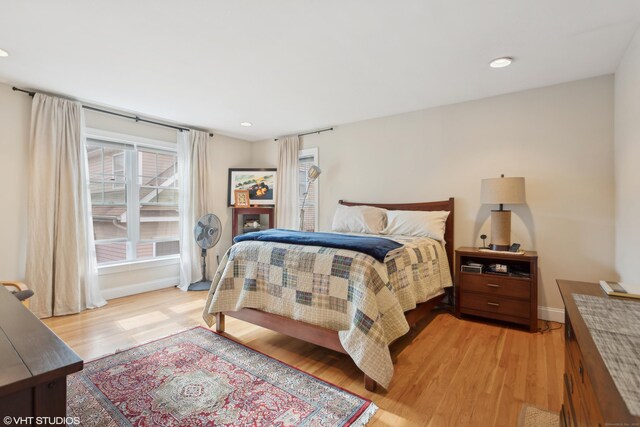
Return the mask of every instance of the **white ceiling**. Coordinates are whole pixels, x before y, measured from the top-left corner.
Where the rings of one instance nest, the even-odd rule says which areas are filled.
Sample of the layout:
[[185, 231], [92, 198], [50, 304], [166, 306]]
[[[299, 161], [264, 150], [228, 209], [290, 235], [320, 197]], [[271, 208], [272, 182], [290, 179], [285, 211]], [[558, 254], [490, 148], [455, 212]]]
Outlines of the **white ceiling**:
[[[0, 82], [63, 94], [87, 101], [204, 128], [250, 140], [255, 140], [569, 81], [614, 72], [640, 20], [640, 0], [289, 0], [181, 0], [120, 0], [100, 1], [2, 0], [0, 12], [0, 47], [11, 55], [0, 59]], [[511, 68], [490, 70], [488, 61], [503, 54], [516, 57]], [[250, 129], [239, 126], [242, 120], [254, 123]]]

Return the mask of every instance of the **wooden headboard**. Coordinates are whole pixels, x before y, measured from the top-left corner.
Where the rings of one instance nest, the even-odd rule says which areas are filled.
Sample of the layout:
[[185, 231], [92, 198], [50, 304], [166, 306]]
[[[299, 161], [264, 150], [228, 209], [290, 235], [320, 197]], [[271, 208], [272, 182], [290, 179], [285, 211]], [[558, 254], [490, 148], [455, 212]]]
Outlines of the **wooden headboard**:
[[449, 264], [449, 268], [453, 278], [453, 271], [454, 261], [453, 257], [454, 249], [454, 198], [452, 197], [444, 201], [413, 203], [388, 204], [380, 203], [365, 203], [349, 202], [339, 199], [339, 203], [346, 206], [357, 206], [361, 205], [377, 207], [389, 210], [429, 211], [449, 211], [450, 213], [446, 221], [446, 226], [444, 238], [446, 243], [445, 248]]

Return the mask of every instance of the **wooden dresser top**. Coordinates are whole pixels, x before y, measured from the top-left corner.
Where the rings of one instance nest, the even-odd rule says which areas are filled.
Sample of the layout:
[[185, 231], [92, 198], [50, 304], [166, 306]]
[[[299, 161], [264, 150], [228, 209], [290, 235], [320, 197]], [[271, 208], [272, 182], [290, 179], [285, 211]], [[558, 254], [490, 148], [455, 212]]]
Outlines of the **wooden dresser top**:
[[[606, 422], [618, 425], [640, 425], [640, 417], [635, 417], [630, 413], [611, 376], [573, 297], [573, 294], [578, 294], [612, 298], [606, 295], [598, 283], [593, 283], [563, 280], [556, 280], [565, 306], [566, 314], [570, 319], [574, 333], [584, 359], [585, 369], [592, 380], [594, 392], [599, 403]], [[640, 301], [629, 299], [627, 300], [637, 302], [640, 311]]]
[[83, 369], [83, 362], [77, 354], [72, 350], [9, 292], [4, 287], [0, 285], [0, 397], [10, 394], [27, 387], [31, 387]]

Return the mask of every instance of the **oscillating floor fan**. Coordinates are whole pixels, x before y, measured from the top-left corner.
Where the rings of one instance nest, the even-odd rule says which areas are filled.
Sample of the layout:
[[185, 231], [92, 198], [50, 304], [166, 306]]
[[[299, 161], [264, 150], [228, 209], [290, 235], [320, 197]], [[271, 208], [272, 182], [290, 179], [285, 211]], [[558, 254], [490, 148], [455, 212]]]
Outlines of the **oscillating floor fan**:
[[194, 235], [197, 245], [202, 249], [201, 253], [202, 261], [202, 279], [189, 285], [188, 290], [193, 291], [209, 290], [211, 286], [211, 281], [206, 280], [206, 258], [207, 250], [210, 249], [216, 245], [220, 238], [221, 232], [221, 223], [218, 217], [213, 214], [204, 214], [198, 221], [194, 229]]

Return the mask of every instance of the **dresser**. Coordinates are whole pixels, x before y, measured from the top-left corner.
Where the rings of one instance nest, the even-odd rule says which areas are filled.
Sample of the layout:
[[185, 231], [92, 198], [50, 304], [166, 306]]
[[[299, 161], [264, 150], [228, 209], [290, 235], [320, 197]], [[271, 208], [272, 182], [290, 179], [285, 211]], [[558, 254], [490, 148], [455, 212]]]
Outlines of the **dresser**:
[[[599, 284], [562, 280], [558, 280], [557, 283], [565, 305], [565, 371], [563, 377], [564, 398], [561, 413], [561, 424], [566, 427], [577, 427], [588, 426], [601, 427], [619, 425], [617, 426], [640, 426], [640, 417], [633, 416], [629, 411], [600, 352], [576, 302], [576, 298], [583, 295], [610, 298], [601, 289]], [[623, 299], [631, 304], [637, 304], [640, 311], [640, 301]]]
[[65, 417], [67, 392], [66, 376], [83, 369], [83, 361], [61, 340], [11, 294], [0, 285], [0, 414], [4, 417], [50, 417], [32, 422], [33, 425], [54, 425], [51, 421], [54, 417]]
[[[528, 251], [520, 255], [482, 251], [477, 248], [463, 247], [456, 250], [455, 279], [455, 296], [456, 314], [460, 317], [464, 315], [470, 315], [509, 322], [525, 326], [532, 332], [537, 331], [537, 265], [538, 257], [536, 252]], [[461, 267], [470, 264], [482, 265], [482, 272], [464, 272]], [[492, 266], [504, 266], [506, 273], [494, 273], [490, 271]]]

